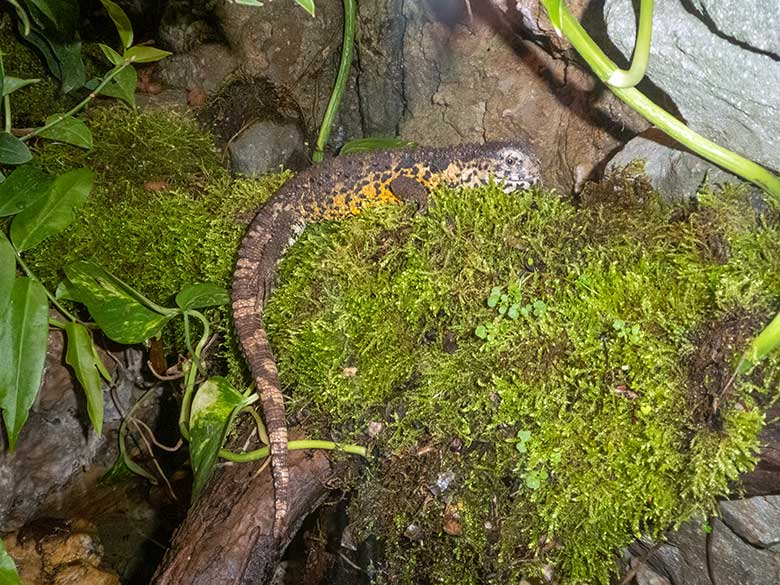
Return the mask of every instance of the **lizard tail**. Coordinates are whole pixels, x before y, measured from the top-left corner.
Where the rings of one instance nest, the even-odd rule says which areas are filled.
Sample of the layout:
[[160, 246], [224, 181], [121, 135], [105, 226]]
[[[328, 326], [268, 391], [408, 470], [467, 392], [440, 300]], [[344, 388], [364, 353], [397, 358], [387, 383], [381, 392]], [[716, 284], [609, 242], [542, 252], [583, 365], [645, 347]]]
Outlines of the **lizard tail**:
[[289, 496], [288, 437], [284, 403], [276, 365], [262, 320], [262, 312], [271, 289], [277, 262], [299, 231], [292, 214], [279, 205], [267, 205], [258, 214], [250, 226], [240, 248], [232, 286], [232, 305], [234, 324], [244, 356], [250, 368], [257, 392], [260, 396], [264, 419], [269, 438], [272, 476], [275, 493], [273, 535], [278, 542], [286, 531]]

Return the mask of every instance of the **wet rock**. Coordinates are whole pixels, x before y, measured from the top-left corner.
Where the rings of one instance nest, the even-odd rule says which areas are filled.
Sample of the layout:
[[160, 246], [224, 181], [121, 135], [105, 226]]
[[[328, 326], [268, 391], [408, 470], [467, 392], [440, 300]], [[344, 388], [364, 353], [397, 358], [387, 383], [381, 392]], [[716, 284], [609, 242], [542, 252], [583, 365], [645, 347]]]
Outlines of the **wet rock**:
[[231, 155], [231, 165], [234, 172], [250, 176], [257, 176], [273, 171], [278, 171], [280, 167], [289, 168], [301, 168], [306, 158], [304, 151], [304, 137], [299, 126], [291, 122], [277, 122], [268, 120], [255, 123], [249, 128], [240, 134], [228, 147]]
[[[653, 39], [647, 75], [656, 88], [648, 86], [649, 95], [657, 100], [670, 99], [691, 128], [722, 145], [777, 171], [778, 165], [777, 153], [780, 148], [780, 93], [768, 90], [780, 80], [780, 62], [776, 32], [780, 26], [780, 4], [752, 0], [747, 3], [734, 0], [669, 1], [656, 3], [653, 22]], [[633, 3], [628, 0], [607, 0], [603, 12], [610, 38], [627, 60], [634, 48], [636, 19]], [[648, 166], [674, 170], [676, 164], [691, 165], [674, 151], [643, 142], [632, 145], [632, 154], [648, 160]], [[701, 177], [701, 168], [692, 171]]]
[[719, 520], [715, 518], [712, 522], [713, 529], [709, 551], [710, 565], [710, 572], [716, 585], [739, 585], [743, 584], [758, 585], [775, 585], [780, 582], [780, 550], [762, 550], [754, 547], [744, 541]]

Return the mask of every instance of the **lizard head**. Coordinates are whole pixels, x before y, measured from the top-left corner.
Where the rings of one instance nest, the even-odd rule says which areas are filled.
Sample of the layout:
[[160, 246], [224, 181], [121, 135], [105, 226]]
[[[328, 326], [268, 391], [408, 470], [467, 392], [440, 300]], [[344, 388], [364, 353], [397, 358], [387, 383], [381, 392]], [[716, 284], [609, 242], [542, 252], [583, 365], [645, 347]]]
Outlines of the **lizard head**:
[[518, 189], [525, 189], [539, 182], [541, 175], [541, 166], [538, 160], [531, 154], [528, 148], [519, 144], [506, 143], [489, 146], [493, 150], [488, 158], [489, 170], [495, 181], [502, 184], [505, 192], [511, 192]]

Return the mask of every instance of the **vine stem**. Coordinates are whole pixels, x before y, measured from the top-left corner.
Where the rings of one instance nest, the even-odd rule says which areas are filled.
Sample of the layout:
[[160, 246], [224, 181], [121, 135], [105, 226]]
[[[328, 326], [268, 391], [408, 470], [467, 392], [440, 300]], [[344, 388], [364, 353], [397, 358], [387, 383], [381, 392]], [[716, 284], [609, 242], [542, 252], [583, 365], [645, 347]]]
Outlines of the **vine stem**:
[[[359, 455], [366, 458], [368, 457], [367, 448], [358, 445], [348, 444], [343, 444], [329, 441], [317, 440], [297, 440], [288, 442], [288, 450], [295, 450], [316, 449], [333, 450], [337, 450], [347, 453]], [[252, 461], [267, 457], [271, 449], [267, 446], [256, 450], [242, 453], [236, 453], [223, 449], [219, 450], [219, 456], [224, 459], [231, 461], [240, 463]]]
[[[614, 94], [664, 132], [700, 156], [753, 183], [776, 199], [780, 199], [780, 178], [761, 166], [707, 139], [689, 128], [679, 120], [658, 106], [635, 88], [610, 87]], [[606, 56], [568, 9], [563, 0], [540, 0], [557, 30], [567, 38], [575, 49], [602, 81], [607, 83], [612, 74], [618, 69], [615, 63]]]
[[344, 26], [341, 58], [337, 77], [323, 120], [315, 149], [312, 158], [315, 163], [321, 162], [324, 157], [324, 150], [328, 141], [332, 125], [346, 87], [352, 60], [356, 22], [356, 5], [355, 0], [343, 0], [344, 10]]
[[64, 307], [32, 271], [22, 259], [19, 251], [15, 249], [16, 255], [16, 261], [28, 277], [37, 282], [44, 288], [46, 294], [50, 301], [65, 317], [74, 322], [80, 322], [79, 319]]
[[654, 0], [641, 0], [637, 38], [631, 64], [629, 70], [618, 69], [613, 72], [606, 83], [612, 87], [627, 88], [636, 86], [644, 77], [649, 59], [652, 33], [652, 20], [654, 5]]
[[190, 438], [189, 427], [188, 425], [191, 412], [191, 406], [194, 395], [195, 383], [201, 363], [200, 356], [208, 340], [210, 333], [210, 327], [208, 321], [203, 314], [198, 311], [192, 310], [185, 311], [185, 316], [191, 315], [201, 321], [203, 329], [200, 340], [196, 346], [192, 356], [192, 360], [184, 366], [185, 372], [185, 390], [180, 411], [178, 424], [180, 432], [183, 438], [189, 442]]
[[58, 116], [50, 122], [40, 127], [21, 137], [20, 140], [24, 142], [57, 125], [67, 118], [73, 115], [82, 109], [99, 94], [102, 89], [117, 75], [127, 67], [130, 66], [130, 61], [127, 61], [117, 66], [111, 71], [106, 76], [100, 84], [85, 98], [75, 106], [65, 113]]

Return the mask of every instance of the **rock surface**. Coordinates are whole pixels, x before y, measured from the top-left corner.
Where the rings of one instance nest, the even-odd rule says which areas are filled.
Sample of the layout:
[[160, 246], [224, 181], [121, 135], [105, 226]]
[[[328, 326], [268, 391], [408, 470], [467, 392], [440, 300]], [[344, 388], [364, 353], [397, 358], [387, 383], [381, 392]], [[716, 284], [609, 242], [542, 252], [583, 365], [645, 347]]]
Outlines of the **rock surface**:
[[[770, 90], [780, 78], [780, 4], [751, 0], [747, 3], [740, 0], [667, 0], [655, 4], [653, 37], [647, 75], [657, 89], [649, 88], [650, 96], [662, 101], [665, 95], [672, 101], [691, 128], [720, 144], [775, 170], [780, 168], [780, 92]], [[603, 13], [609, 37], [627, 60], [633, 50], [636, 18], [631, 0], [606, 0]], [[650, 167], [673, 169], [678, 164], [701, 175], [699, 166], [682, 160], [678, 154], [645, 142], [637, 142], [628, 147], [631, 154], [647, 159]]]
[[641, 541], [631, 546], [632, 563], [648, 554], [647, 563], [637, 567], [636, 580], [639, 585], [653, 585], [663, 583], [674, 585], [774, 585], [780, 581], [780, 496], [765, 496], [733, 501], [722, 502], [719, 507], [720, 518], [710, 520], [711, 531], [708, 535], [703, 529], [704, 524], [701, 520], [686, 523], [678, 530], [670, 534], [667, 542], [651, 552], [652, 543]]
[[[400, 136], [423, 145], [444, 145], [529, 136], [547, 171], [547, 180], [567, 190], [577, 189], [624, 140], [648, 126], [584, 71], [565, 60], [551, 57], [547, 50], [563, 57], [569, 50], [567, 43], [556, 36], [537, 0], [472, 2], [470, 15], [465, 2], [420, 2], [409, 0], [362, 0], [358, 5], [359, 14], [353, 66], [345, 95], [331, 134], [329, 149], [336, 150], [348, 139], [364, 136]], [[334, 80], [341, 50], [342, 0], [319, 0], [316, 19], [284, 2], [267, 3], [261, 8], [221, 2], [216, 5], [212, 20], [219, 23], [225, 46], [209, 65], [197, 48], [159, 64], [159, 78], [170, 86], [188, 86], [196, 83], [209, 88], [236, 75], [264, 79], [292, 96], [302, 114], [306, 137], [312, 142], [320, 123]], [[237, 147], [231, 149], [240, 160], [253, 158], [252, 148], [273, 149], [254, 138], [245, 142], [253, 146], [245, 154]], [[576, 14], [584, 14], [587, 2], [579, 0], [571, 4]]]

